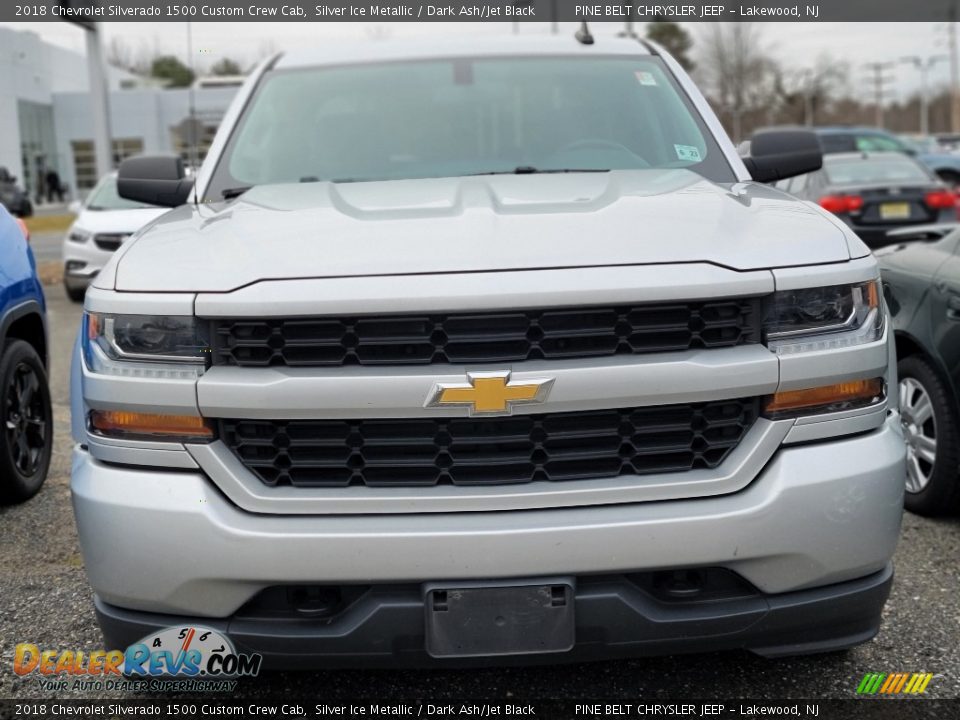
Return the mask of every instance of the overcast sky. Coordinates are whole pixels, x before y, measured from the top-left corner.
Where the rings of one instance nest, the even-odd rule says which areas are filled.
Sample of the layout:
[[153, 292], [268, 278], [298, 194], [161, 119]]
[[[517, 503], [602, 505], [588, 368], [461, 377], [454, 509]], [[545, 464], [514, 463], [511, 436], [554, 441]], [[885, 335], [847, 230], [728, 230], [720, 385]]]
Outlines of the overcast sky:
[[[757, 23], [763, 43], [786, 68], [812, 65], [818, 56], [825, 53], [837, 60], [849, 63], [851, 83], [860, 97], [868, 97], [867, 71], [861, 66], [868, 62], [897, 60], [903, 56], [941, 54], [947, 51], [947, 31], [944, 23]], [[233, 57], [247, 65], [268, 51], [309, 47], [325, 40], [339, 39], [369, 41], [378, 33], [394, 37], [443, 34], [510, 33], [513, 23], [312, 23], [197, 22], [192, 24], [193, 47], [201, 66], [209, 66], [220, 57]], [[145, 23], [102, 23], [107, 45], [115, 35], [133, 47], [175, 53], [186, 60], [186, 23], [165, 22]], [[83, 49], [82, 31], [66, 23], [0, 23], [5, 25], [34, 31], [49, 41], [79, 51]], [[899, 65], [895, 70], [895, 96], [903, 97], [917, 89], [919, 73], [909, 65]], [[931, 87], [944, 86], [950, 76], [948, 63], [938, 63], [930, 74]], [[590, 23], [598, 40], [621, 29], [621, 23]], [[550, 32], [548, 23], [520, 23], [520, 34]], [[696, 40], [706, 29], [706, 23], [684, 23]], [[573, 34], [576, 23], [561, 23], [560, 33]]]

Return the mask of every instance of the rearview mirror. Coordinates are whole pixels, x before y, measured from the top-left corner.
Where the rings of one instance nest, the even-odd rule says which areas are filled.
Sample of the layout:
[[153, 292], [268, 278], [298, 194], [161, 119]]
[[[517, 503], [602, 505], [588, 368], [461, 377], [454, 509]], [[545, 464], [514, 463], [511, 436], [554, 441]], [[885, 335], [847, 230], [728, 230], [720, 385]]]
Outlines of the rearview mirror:
[[750, 142], [750, 156], [742, 159], [753, 179], [759, 182], [769, 183], [818, 170], [822, 167], [823, 157], [822, 149], [817, 135], [811, 131], [794, 129], [784, 130], [761, 130], [752, 136]]
[[172, 156], [139, 156], [126, 159], [119, 166], [117, 186], [119, 195], [128, 200], [166, 207], [175, 207], [186, 203], [193, 185], [193, 179], [187, 178], [181, 157]]

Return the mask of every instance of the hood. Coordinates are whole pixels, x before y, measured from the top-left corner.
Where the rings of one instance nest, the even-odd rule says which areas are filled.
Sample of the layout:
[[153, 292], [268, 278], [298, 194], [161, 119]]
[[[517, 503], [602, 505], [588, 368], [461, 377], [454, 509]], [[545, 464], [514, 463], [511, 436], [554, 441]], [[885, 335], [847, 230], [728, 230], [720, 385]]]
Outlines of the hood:
[[95, 233], [133, 234], [155, 219], [168, 212], [168, 208], [151, 208], [145, 208], [114, 210], [82, 210], [74, 222], [74, 226]]
[[815, 208], [772, 188], [756, 184], [716, 185], [687, 170], [645, 170], [592, 173], [494, 176], [332, 184], [324, 182], [256, 187], [234, 202], [182, 207], [165, 215], [126, 248], [116, 267], [116, 289], [136, 291], [228, 291], [260, 280], [275, 279], [472, 272], [621, 265], [708, 262], [739, 270], [845, 261], [850, 258], [845, 234]]

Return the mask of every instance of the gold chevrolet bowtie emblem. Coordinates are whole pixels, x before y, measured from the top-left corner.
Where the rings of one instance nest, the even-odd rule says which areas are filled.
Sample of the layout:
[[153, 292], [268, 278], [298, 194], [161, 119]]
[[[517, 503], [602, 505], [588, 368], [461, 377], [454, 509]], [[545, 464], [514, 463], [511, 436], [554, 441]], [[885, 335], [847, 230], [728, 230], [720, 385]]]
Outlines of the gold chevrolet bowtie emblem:
[[426, 404], [427, 407], [460, 406], [468, 407], [470, 414], [497, 415], [510, 415], [513, 405], [544, 402], [554, 381], [554, 378], [540, 378], [521, 381], [510, 381], [510, 372], [475, 372], [467, 374], [467, 383], [437, 383]]

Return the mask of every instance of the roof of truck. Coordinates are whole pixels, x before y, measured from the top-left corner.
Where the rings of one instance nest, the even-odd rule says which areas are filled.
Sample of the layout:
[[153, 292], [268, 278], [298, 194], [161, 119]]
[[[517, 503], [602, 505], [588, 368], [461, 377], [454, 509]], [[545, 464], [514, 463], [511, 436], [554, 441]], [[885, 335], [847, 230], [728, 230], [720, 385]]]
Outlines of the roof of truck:
[[316, 48], [286, 52], [281, 55], [273, 67], [280, 69], [306, 67], [331, 64], [470, 56], [504, 55], [513, 56], [519, 55], [548, 56], [561, 54], [574, 56], [635, 55], [650, 55], [647, 47], [636, 39], [595, 35], [595, 44], [585, 45], [578, 42], [572, 34], [556, 35], [522, 35], [468, 36], [436, 38], [416, 38], [362, 42], [328, 41], [319, 42]]

